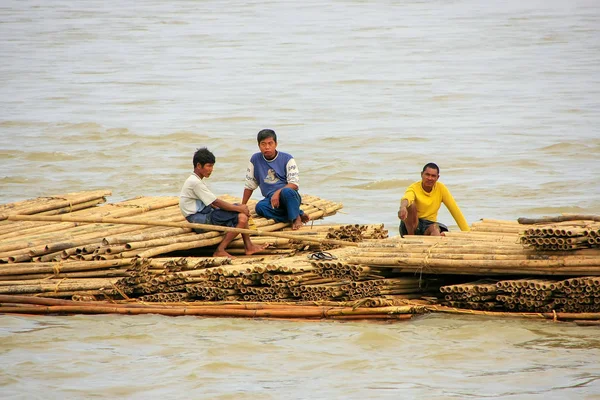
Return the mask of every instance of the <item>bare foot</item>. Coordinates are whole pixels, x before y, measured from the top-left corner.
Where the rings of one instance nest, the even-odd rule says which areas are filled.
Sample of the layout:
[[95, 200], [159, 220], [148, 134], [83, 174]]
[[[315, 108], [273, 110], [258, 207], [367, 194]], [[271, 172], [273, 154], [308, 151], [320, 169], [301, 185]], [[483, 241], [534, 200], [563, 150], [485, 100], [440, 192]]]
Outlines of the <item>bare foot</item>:
[[218, 250], [214, 252], [213, 257], [226, 257], [232, 259], [236, 258], [235, 257], [228, 253], [224, 250]]
[[302, 221], [300, 216], [299, 216], [293, 221], [292, 226], [292, 230], [298, 230], [302, 225]]
[[307, 214], [305, 213], [300, 216], [301, 218], [302, 223], [306, 223], [310, 220], [310, 216]]
[[269, 246], [269, 244], [255, 245], [253, 243], [253, 245], [245, 250], [245, 254], [247, 255], [251, 255], [264, 250]]

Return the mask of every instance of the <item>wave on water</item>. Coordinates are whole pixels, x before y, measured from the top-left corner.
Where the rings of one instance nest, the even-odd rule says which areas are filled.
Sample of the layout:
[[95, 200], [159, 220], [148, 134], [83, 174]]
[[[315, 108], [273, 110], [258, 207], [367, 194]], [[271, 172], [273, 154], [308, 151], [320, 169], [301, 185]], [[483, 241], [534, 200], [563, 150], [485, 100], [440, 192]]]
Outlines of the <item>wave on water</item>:
[[381, 351], [387, 348], [392, 348], [404, 345], [409, 339], [401, 339], [402, 336], [396, 331], [382, 329], [378, 330], [372, 329], [374, 330], [367, 330], [363, 331], [358, 335], [354, 335], [351, 340], [351, 344], [363, 349], [377, 348]]
[[414, 180], [404, 180], [395, 179], [391, 180], [381, 180], [353, 185], [347, 187], [361, 190], [398, 190], [400, 187], [402, 190], [414, 182]]
[[429, 140], [428, 138], [422, 137], [418, 137], [413, 136], [409, 137], [402, 137], [401, 139], [402, 141], [419, 142], [428, 142]]
[[257, 121], [257, 118], [253, 116], [232, 116], [230, 117], [218, 117], [204, 118], [199, 121], [202, 123], [212, 123], [216, 122], [231, 123], [248, 122], [252, 122]]
[[243, 371], [252, 371], [253, 369], [244, 366], [236, 363], [221, 361], [222, 362], [210, 362], [202, 365], [202, 369], [212, 373], [220, 372]]
[[388, 82], [386, 79], [386, 81], [380, 80], [360, 79], [353, 79], [349, 80], [343, 80], [335, 81], [334, 83], [338, 84], [347, 85], [365, 85], [376, 84], [380, 84]]
[[[165, 20], [158, 22], [159, 24], [168, 25], [188, 25], [190, 24], [186, 21], [176, 20]], [[210, 36], [208, 35], [202, 35], [205, 36]]]
[[528, 159], [520, 159], [522, 160], [517, 160], [511, 163], [513, 167], [526, 168], [533, 168], [537, 169], [542, 168], [542, 164], [534, 160]]
[[161, 103], [161, 101], [160, 100], [156, 100], [152, 99], [154, 100], [145, 100], [129, 101], [125, 101], [115, 102], [115, 104], [117, 104], [129, 106], [151, 106], [156, 105]]
[[73, 138], [79, 138], [89, 143], [93, 143], [107, 138], [108, 137], [120, 137], [129, 131], [125, 128], [106, 128], [100, 124], [93, 122], [78, 123], [62, 122], [64, 123], [53, 124], [46, 129], [46, 137], [50, 139], [54, 137], [62, 141], [68, 136], [71, 145], [73, 140], [79, 140]]
[[103, 126], [97, 123], [92, 122], [72, 123], [65, 122], [65, 123], [56, 124], [58, 125], [56, 126], [65, 130], [104, 130]]
[[44, 127], [48, 125], [48, 124], [44, 122], [30, 121], [0, 121], [0, 128], [15, 128], [36, 127]]
[[30, 182], [30, 177], [26, 175], [24, 176], [8, 176], [0, 177], [0, 183], [3, 184], [29, 184]]
[[23, 157], [24, 153], [23, 151], [15, 150], [0, 150], [0, 159], [4, 160], [11, 159], [17, 159]]
[[145, 81], [139, 80], [141, 81], [108, 81], [104, 82], [104, 84], [109, 85], [122, 86], [120, 85], [127, 86], [162, 86], [164, 87], [169, 86], [169, 83], [160, 81]]
[[69, 161], [80, 160], [84, 158], [84, 155], [66, 153], [64, 152], [56, 151], [54, 152], [30, 152], [24, 155], [24, 159], [28, 161], [40, 162], [54, 162]]
[[581, 155], [587, 153], [596, 154], [600, 154], [600, 141], [591, 141], [591, 143], [583, 143], [579, 142], [575, 143], [567, 142], [561, 142], [550, 145], [540, 148], [540, 151], [553, 155], [565, 155], [572, 154]]
[[432, 95], [431, 100], [435, 102], [444, 102], [456, 100], [461, 100], [468, 99], [470, 96], [466, 94], [447, 94], [445, 95], [439, 95], [433, 96]]
[[[325, 145], [330, 144], [335, 144], [352, 145], [352, 147], [359, 147], [361, 148], [373, 141], [373, 136], [365, 133], [364, 135], [342, 136], [329, 136], [320, 138], [319, 141]], [[416, 142], [428, 142], [431, 140], [426, 137], [411, 136], [407, 137], [395, 136], [390, 138], [386, 138], [386, 147], [393, 148], [393, 143]]]

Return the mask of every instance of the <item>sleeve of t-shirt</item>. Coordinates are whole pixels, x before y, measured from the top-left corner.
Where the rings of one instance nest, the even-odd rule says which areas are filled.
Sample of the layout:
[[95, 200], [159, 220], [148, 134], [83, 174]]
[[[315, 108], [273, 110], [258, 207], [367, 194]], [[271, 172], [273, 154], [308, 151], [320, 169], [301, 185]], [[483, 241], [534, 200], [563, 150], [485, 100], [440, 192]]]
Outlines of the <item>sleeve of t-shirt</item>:
[[299, 187], [299, 171], [296, 163], [294, 159], [295, 158], [291, 158], [286, 165], [286, 178], [288, 185], [289, 183], [294, 184]]
[[216, 197], [210, 190], [203, 181], [199, 181], [196, 185], [194, 185], [192, 190], [199, 200], [200, 199], [207, 206], [213, 203], [216, 199]]
[[247, 167], [245, 179], [245, 188], [253, 191], [254, 190], [258, 187], [258, 183], [254, 176], [254, 164], [251, 162], [249, 162]]
[[469, 226], [464, 216], [455, 201], [449, 190], [444, 186], [442, 193], [442, 200], [445, 205], [448, 209], [459, 227], [462, 231], [470, 231]]
[[402, 197], [401, 200], [405, 199], [409, 202], [408, 203], [407, 207], [411, 206], [414, 202], [416, 198], [416, 195], [413, 188], [409, 186]]

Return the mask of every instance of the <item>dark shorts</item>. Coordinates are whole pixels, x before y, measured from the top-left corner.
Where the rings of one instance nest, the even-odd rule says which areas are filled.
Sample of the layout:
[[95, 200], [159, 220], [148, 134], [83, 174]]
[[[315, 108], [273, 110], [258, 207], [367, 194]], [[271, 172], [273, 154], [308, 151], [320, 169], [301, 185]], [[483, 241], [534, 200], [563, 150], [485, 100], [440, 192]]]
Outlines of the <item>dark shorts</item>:
[[[441, 232], [445, 232], [449, 231], [446, 225], [428, 220], [423, 219], [419, 219], [419, 223], [415, 230], [415, 235], [424, 235], [424, 232], [433, 224], [437, 224]], [[408, 234], [406, 227], [403, 221], [401, 221], [399, 229], [401, 237]]]
[[[222, 226], [235, 227], [238, 225], [238, 212], [228, 211], [206, 207], [202, 212], [190, 215], [186, 217], [186, 220], [191, 223], [196, 223]], [[201, 233], [206, 232], [206, 230], [198, 229], [193, 229], [197, 233]]]

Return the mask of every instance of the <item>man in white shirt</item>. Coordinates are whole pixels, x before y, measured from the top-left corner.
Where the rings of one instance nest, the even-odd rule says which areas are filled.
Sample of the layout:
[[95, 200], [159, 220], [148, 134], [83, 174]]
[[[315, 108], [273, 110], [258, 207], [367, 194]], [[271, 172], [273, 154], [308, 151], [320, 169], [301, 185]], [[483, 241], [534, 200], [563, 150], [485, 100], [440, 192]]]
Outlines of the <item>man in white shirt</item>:
[[[246, 204], [233, 204], [217, 198], [205, 184], [204, 179], [209, 177], [212, 173], [216, 159], [213, 153], [206, 148], [201, 148], [196, 151], [193, 158], [194, 171], [185, 182], [181, 190], [179, 204], [182, 214], [188, 222], [193, 223], [207, 224], [248, 229], [249, 210]], [[213, 255], [217, 257], [232, 257], [225, 249], [238, 234], [234, 232], [227, 232]], [[267, 245], [258, 246], [252, 243], [248, 234], [242, 234], [246, 255], [250, 255], [265, 249]], [[200, 234], [202, 230], [194, 230]]]

